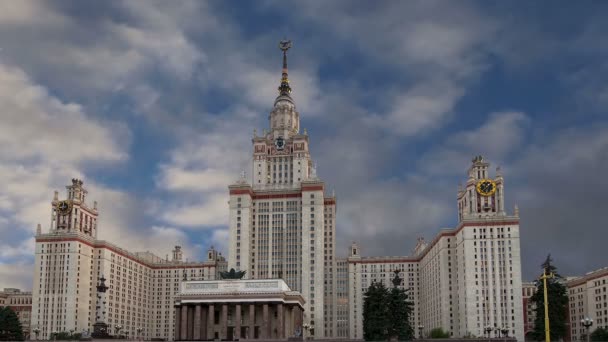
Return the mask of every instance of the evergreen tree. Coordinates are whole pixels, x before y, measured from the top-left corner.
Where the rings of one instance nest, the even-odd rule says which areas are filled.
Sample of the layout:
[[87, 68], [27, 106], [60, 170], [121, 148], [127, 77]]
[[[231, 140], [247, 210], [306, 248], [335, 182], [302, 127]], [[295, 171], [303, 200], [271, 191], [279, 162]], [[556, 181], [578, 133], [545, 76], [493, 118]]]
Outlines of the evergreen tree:
[[0, 307], [0, 340], [11, 341], [20, 341], [24, 340], [23, 332], [22, 331], [22, 327], [16, 314], [11, 308], [7, 307]]
[[388, 291], [382, 282], [373, 282], [368, 288], [364, 295], [363, 314], [363, 336], [366, 341], [377, 341], [386, 340], [388, 327], [387, 307]]
[[608, 328], [606, 328], [598, 327], [596, 330], [591, 333], [590, 337], [591, 341], [608, 341]]
[[393, 287], [390, 291], [388, 296], [389, 300], [387, 305], [389, 322], [388, 323], [388, 337], [397, 337], [399, 341], [411, 340], [414, 336], [414, 330], [411, 325], [409, 319], [413, 309], [412, 304], [408, 297], [408, 290], [397, 288], [399, 287]]
[[[557, 268], [551, 264], [552, 260], [549, 255], [546, 260], [542, 265], [547, 275], [553, 274], [553, 278], [547, 278], [548, 315], [549, 317], [550, 337], [551, 341], [557, 341], [561, 339], [566, 335], [567, 329], [567, 309], [568, 301], [567, 290], [564, 284], [562, 284], [562, 278], [557, 272]], [[535, 313], [536, 311], [535, 326], [532, 335], [535, 340], [540, 341], [545, 340], [545, 326], [544, 293], [543, 280], [537, 281], [537, 289], [531, 300], [536, 306]]]
[[414, 336], [414, 330], [411, 326], [409, 318], [413, 309], [413, 305], [409, 299], [408, 290], [400, 289], [399, 287], [403, 280], [399, 278], [399, 271], [395, 271], [395, 277], [393, 280], [394, 287], [389, 290], [380, 282], [373, 282], [364, 294], [363, 315], [363, 336], [366, 341], [376, 341], [397, 339], [402, 341], [405, 340], [411, 340]]

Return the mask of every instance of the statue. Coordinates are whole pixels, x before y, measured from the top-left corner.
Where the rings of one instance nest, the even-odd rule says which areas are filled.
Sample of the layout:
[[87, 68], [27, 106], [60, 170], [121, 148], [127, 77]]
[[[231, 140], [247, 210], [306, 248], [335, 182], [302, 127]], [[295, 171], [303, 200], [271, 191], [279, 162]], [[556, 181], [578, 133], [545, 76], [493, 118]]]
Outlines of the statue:
[[230, 271], [224, 271], [220, 272], [220, 275], [221, 279], [234, 280], [238, 279], [242, 279], [243, 277], [246, 273], [246, 271], [237, 271], [233, 268], [231, 268]]
[[292, 47], [292, 43], [291, 40], [288, 40], [284, 39], [279, 42], [279, 47], [284, 53], [288, 52], [286, 51]]

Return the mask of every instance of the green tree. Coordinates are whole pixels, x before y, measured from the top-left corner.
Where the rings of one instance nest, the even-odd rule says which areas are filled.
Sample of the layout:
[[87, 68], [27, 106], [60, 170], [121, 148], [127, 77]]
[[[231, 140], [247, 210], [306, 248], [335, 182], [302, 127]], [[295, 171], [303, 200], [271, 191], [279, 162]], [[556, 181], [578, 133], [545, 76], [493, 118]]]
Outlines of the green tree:
[[430, 331], [429, 337], [433, 339], [438, 338], [449, 338], [450, 336], [449, 332], [445, 332], [441, 327], [437, 327], [439, 328], [435, 328]]
[[22, 327], [16, 314], [11, 308], [7, 307], [0, 307], [0, 340], [11, 341], [16, 340], [20, 341], [24, 340], [23, 332]]
[[363, 324], [364, 340], [371, 341], [391, 340], [395, 339], [402, 340], [411, 340], [414, 336], [414, 330], [411, 326], [409, 319], [413, 309], [413, 305], [408, 296], [408, 291], [398, 287], [402, 284], [403, 279], [399, 278], [400, 271], [396, 270], [394, 279], [392, 280], [394, 287], [389, 290], [380, 282], [373, 282], [364, 294], [363, 317]]
[[414, 330], [411, 325], [409, 319], [413, 309], [413, 305], [409, 298], [408, 293], [409, 289], [407, 290], [396, 287], [393, 287], [388, 294], [388, 304], [387, 306], [388, 312], [387, 316], [389, 320], [388, 323], [388, 337], [397, 337], [399, 341], [411, 340], [414, 336]]
[[[551, 264], [552, 260], [550, 254], [542, 265], [542, 267], [547, 275], [553, 274], [553, 278], [547, 278], [548, 313], [550, 324], [550, 337], [551, 341], [556, 341], [565, 337], [567, 330], [567, 309], [568, 301], [567, 290], [562, 282], [562, 278], [557, 272], [557, 268]], [[535, 313], [536, 311], [535, 326], [532, 335], [535, 340], [540, 341], [545, 340], [545, 326], [544, 293], [543, 280], [537, 282], [537, 289], [531, 300], [536, 306]]]
[[363, 314], [363, 336], [366, 341], [377, 341], [386, 340], [388, 328], [387, 305], [388, 289], [380, 282], [373, 282], [368, 288], [364, 295]]
[[593, 331], [590, 336], [591, 341], [608, 341], [608, 328], [605, 328], [599, 327]]

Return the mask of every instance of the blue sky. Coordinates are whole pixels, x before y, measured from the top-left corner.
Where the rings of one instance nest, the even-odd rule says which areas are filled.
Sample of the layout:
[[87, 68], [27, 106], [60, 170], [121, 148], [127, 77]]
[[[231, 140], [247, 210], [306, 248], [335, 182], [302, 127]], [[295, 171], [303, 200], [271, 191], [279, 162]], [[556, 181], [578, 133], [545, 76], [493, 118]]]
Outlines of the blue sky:
[[408, 255], [419, 235], [431, 240], [440, 229], [456, 225], [456, 189], [474, 155], [481, 154], [504, 171], [508, 207], [518, 204], [521, 212], [521, 238], [524, 279], [534, 278], [547, 253], [551, 253], [562, 274], [577, 275], [606, 265], [604, 222], [608, 221], [608, 183], [602, 176], [608, 165], [608, 77], [607, 4], [599, 1], [510, 3], [495, 1], [378, 1], [234, 2], [144, 1], [84, 3], [78, 1], [0, 2], [0, 208], [0, 286], [31, 287], [34, 230], [37, 223], [48, 229], [53, 190], [62, 191], [74, 176], [82, 179], [100, 208], [100, 236], [132, 250], [150, 250], [164, 257], [179, 242], [190, 259], [198, 259], [211, 244], [223, 249], [227, 241], [227, 185], [237, 179], [241, 170], [249, 170], [252, 129], [264, 130], [279, 82], [281, 57], [276, 43], [285, 36], [295, 43], [289, 54], [290, 78], [302, 123], [311, 136], [313, 157], [318, 162], [318, 173], [338, 196], [338, 255], [345, 255], [350, 241], [358, 241], [366, 255]]

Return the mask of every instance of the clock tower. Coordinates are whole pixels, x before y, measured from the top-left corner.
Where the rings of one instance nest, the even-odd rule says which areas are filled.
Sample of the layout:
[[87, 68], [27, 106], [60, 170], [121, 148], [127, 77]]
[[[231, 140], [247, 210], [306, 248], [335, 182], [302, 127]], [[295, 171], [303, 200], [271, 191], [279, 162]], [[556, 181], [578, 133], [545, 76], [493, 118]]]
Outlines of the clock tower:
[[64, 200], [59, 200], [59, 192], [55, 191], [52, 205], [51, 232], [78, 232], [96, 238], [97, 236], [97, 222], [98, 214], [96, 201], [93, 202], [93, 208], [89, 207], [86, 201], [85, 202], [88, 193], [83, 185], [83, 181], [78, 179], [72, 179], [72, 184], [67, 186], [67, 198]]
[[472, 159], [472, 164], [469, 169], [467, 182], [464, 188], [460, 187], [458, 193], [458, 207], [459, 223], [465, 219], [472, 219], [486, 217], [506, 216], [504, 206], [504, 181], [499, 167], [496, 170], [496, 176], [492, 179], [489, 174], [488, 169], [490, 164], [484, 160], [483, 156], [477, 156]]
[[332, 337], [337, 331], [335, 296], [336, 291], [335, 272], [335, 225], [336, 197], [325, 195], [325, 183], [317, 177], [309, 149], [309, 137], [306, 131], [300, 133], [300, 115], [291, 94], [292, 90], [288, 76], [287, 52], [292, 46], [291, 41], [283, 41], [278, 45], [282, 52], [283, 65], [278, 94], [269, 115], [269, 130], [264, 129], [260, 137], [254, 129], [253, 139], [252, 172], [251, 184], [242, 172], [240, 180], [230, 186], [229, 245], [228, 268], [247, 271], [246, 277], [252, 279], [283, 279], [292, 290], [301, 292], [306, 301], [303, 321], [312, 326], [310, 333], [314, 338]]

